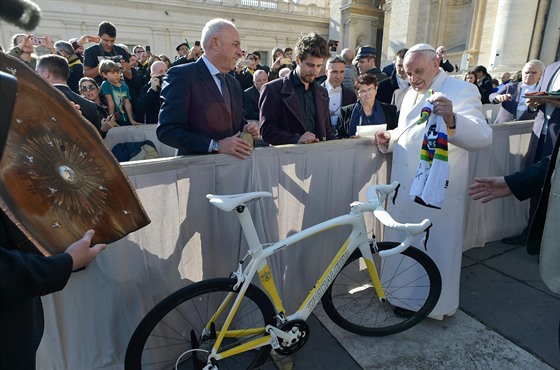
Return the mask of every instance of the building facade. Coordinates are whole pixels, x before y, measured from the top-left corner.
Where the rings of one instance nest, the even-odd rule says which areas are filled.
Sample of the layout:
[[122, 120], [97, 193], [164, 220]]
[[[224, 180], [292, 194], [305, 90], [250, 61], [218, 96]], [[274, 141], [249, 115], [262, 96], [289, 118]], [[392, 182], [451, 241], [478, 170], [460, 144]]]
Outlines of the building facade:
[[[378, 59], [381, 66], [388, 64], [397, 50], [421, 42], [437, 46], [446, 45], [450, 62], [464, 71], [478, 64], [486, 66], [490, 72], [517, 71], [530, 59], [539, 59], [548, 64], [560, 59], [560, 0], [188, 0], [161, 0], [157, 1], [135, 0], [34, 0], [42, 8], [43, 16], [39, 26], [33, 33], [37, 35], [50, 35], [55, 40], [97, 34], [97, 24], [107, 19], [117, 26], [117, 42], [129, 45], [150, 45], [154, 53], [167, 55], [173, 59], [176, 45], [186, 39], [192, 44], [199, 39], [203, 25], [210, 19], [218, 17], [228, 19], [235, 23], [240, 32], [242, 47], [245, 51], [258, 50], [263, 54], [263, 63], [270, 64], [270, 51], [275, 47], [293, 47], [301, 34], [316, 32], [330, 39], [339, 41], [339, 51], [346, 47], [353, 48], [369, 44], [376, 46], [379, 52]], [[0, 21], [0, 42], [5, 49], [10, 48], [12, 35], [23, 32], [13, 25]]]

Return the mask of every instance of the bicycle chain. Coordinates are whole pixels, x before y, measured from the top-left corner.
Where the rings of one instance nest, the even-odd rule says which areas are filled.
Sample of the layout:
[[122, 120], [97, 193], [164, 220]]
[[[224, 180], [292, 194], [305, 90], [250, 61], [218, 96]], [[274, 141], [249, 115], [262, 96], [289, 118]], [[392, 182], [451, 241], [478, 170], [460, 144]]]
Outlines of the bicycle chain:
[[[276, 364], [281, 361], [285, 359], [290, 357], [290, 355], [281, 355], [275, 351], [271, 347], [271, 352], [268, 357], [268, 358], [272, 358], [272, 351], [274, 351], [275, 355], [277, 358], [265, 362], [261, 365], [257, 367], [254, 367], [253, 370], [257, 370], [273, 364]], [[241, 343], [237, 343], [228, 345], [223, 347], [222, 350], [223, 351], [233, 348], [239, 345]], [[219, 362], [218, 364], [218, 369], [219, 367]]]

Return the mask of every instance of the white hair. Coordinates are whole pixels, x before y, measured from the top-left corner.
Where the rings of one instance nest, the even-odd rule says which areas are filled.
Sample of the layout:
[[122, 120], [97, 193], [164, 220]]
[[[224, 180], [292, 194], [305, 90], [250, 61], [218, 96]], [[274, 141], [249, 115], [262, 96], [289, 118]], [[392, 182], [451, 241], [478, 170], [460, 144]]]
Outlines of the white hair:
[[262, 70], [256, 70], [253, 75], [253, 81], [257, 79], [260, 74], [267, 74], [266, 71]]
[[534, 65], [541, 71], [539, 72], [544, 72], [545, 68], [546, 68], [545, 64], [541, 61], [537, 59], [535, 59], [528, 61], [525, 65]]
[[207, 22], [202, 30], [201, 40], [202, 48], [204, 49], [208, 49], [210, 40], [215, 36], [221, 34], [222, 31], [228, 26], [235, 28], [235, 25], [231, 22], [225, 19], [220, 18], [216, 18]]

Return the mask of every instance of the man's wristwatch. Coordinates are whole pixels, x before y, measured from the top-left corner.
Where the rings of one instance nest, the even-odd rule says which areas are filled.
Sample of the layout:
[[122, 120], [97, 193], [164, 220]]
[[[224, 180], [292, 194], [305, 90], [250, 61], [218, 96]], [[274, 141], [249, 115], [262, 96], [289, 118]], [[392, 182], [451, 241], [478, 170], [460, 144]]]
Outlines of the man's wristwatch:
[[221, 147], [220, 142], [216, 140], [212, 140], [211, 145], [211, 149], [213, 153], [218, 153], [220, 151]]

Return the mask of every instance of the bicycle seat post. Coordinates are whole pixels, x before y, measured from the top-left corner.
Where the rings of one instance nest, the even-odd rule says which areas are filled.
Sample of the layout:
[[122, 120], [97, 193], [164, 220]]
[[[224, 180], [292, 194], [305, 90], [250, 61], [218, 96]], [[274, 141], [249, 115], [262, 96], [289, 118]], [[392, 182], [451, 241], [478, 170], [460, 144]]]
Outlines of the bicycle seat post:
[[242, 205], [236, 208], [236, 212], [249, 248], [253, 255], [263, 251], [262, 246], [256, 231], [256, 229], [250, 213], [247, 206]]

